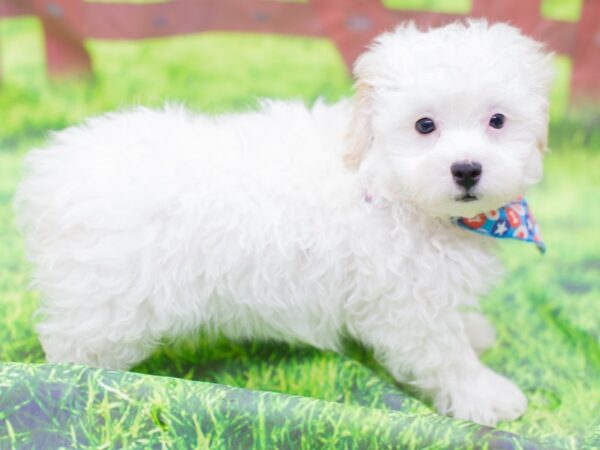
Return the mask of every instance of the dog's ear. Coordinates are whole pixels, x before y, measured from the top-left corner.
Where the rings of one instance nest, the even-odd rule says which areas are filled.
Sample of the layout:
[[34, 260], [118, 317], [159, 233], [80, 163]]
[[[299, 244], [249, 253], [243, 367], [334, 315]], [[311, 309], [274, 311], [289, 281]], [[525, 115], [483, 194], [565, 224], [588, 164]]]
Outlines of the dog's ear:
[[543, 157], [548, 150], [548, 140], [549, 116], [548, 107], [546, 107], [544, 111], [544, 116], [545, 114], [543, 128], [540, 135], [537, 140], [537, 148]]
[[352, 114], [346, 138], [346, 147], [344, 155], [344, 161], [349, 170], [357, 170], [366, 156], [374, 140], [374, 133], [372, 125], [372, 119], [375, 107], [375, 98], [379, 93], [379, 87], [388, 80], [395, 80], [397, 76], [396, 65], [389, 63], [399, 59], [398, 56], [401, 52], [403, 39], [408, 34], [420, 33], [412, 21], [399, 25], [393, 32], [386, 32], [376, 37], [368, 47], [366, 51], [359, 56], [354, 64], [353, 71], [355, 82], [355, 91]]
[[347, 168], [354, 171], [358, 169], [373, 139], [372, 126], [370, 121], [372, 110], [371, 105], [373, 88], [369, 83], [359, 80], [355, 85], [355, 93], [353, 101], [353, 109], [348, 131], [346, 138], [346, 150], [344, 156], [344, 162]]
[[545, 135], [537, 140], [537, 147], [542, 157], [548, 150], [547, 142], [548, 143], [547, 135]]

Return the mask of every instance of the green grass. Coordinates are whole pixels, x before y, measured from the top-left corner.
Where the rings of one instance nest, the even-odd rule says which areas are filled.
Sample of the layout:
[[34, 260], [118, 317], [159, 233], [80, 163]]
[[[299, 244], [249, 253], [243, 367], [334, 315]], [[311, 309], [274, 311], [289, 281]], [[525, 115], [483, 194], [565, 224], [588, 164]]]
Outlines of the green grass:
[[471, 11], [472, 5], [472, 0], [383, 0], [382, 2], [386, 7], [394, 9], [417, 10], [425, 10], [437, 12], [461, 14], [465, 14]]
[[582, 0], [542, 0], [541, 5], [541, 12], [543, 16], [552, 19], [575, 22], [579, 20], [581, 14]]
[[[72, 404], [60, 406], [73, 414], [72, 421], [58, 427], [72, 442], [86, 442], [93, 448], [122, 444], [140, 448], [155, 446], [185, 447], [190, 441], [201, 448], [226, 442], [227, 436], [246, 435], [246, 449], [301, 442], [296, 448], [335, 447], [335, 443], [361, 442], [367, 448], [386, 442], [402, 443], [405, 448], [441, 448], [485, 432], [431, 414], [431, 408], [405, 388], [399, 389], [364, 350], [350, 346], [347, 356], [280, 344], [245, 344], [199, 339], [162, 349], [137, 368], [136, 372], [218, 383], [245, 389], [298, 395], [320, 400], [298, 400], [188, 382], [74, 369], [73, 384], [66, 382], [67, 369], [59, 367], [3, 366], [0, 372], [0, 448], [8, 448], [28, 436], [19, 423], [5, 422], [8, 405], [34, 408], [5, 395], [24, 389], [68, 390]], [[332, 101], [351, 93], [351, 81], [334, 47], [329, 42], [288, 37], [211, 34], [133, 43], [89, 42], [96, 69], [96, 81], [49, 84], [45, 78], [39, 26], [30, 18], [0, 22], [0, 36], [5, 77], [0, 95], [0, 361], [43, 362], [43, 354], [31, 325], [38, 294], [27, 290], [29, 272], [20, 239], [15, 230], [10, 206], [24, 152], [54, 129], [60, 129], [87, 116], [131, 104], [159, 105], [166, 100], [182, 101], [195, 109], [217, 112], [250, 109], [258, 97], [301, 98], [310, 102], [320, 95]], [[499, 249], [508, 269], [506, 278], [483, 302], [485, 310], [498, 329], [498, 343], [482, 357], [490, 366], [514, 379], [526, 392], [531, 406], [523, 419], [500, 427], [552, 447], [576, 448], [600, 446], [600, 232], [600, 140], [597, 114], [568, 114], [569, 60], [557, 59], [558, 74], [552, 94], [551, 152], [546, 159], [546, 180], [527, 197], [541, 225], [549, 253], [541, 258], [532, 246], [502, 241]], [[38, 407], [52, 408], [53, 396], [38, 399]], [[236, 416], [223, 399], [230, 401], [244, 413]], [[246, 410], [238, 398], [246, 398], [251, 406]], [[276, 420], [291, 420], [284, 426]]]
[[397, 411], [393, 412], [268, 392], [253, 392], [221, 385], [162, 378], [131, 373], [96, 370], [80, 366], [7, 364], [0, 367], [0, 388], [9, 393], [10, 399], [0, 398], [0, 406], [12, 408], [9, 420], [0, 423], [0, 447], [5, 448], [61, 448], [110, 449], [114, 448], [223, 449], [365, 449], [435, 449], [458, 448], [467, 450], [502, 444], [504, 448], [521, 448], [528, 443], [525, 439], [500, 431], [483, 430], [474, 424], [459, 422], [432, 414], [415, 415]]

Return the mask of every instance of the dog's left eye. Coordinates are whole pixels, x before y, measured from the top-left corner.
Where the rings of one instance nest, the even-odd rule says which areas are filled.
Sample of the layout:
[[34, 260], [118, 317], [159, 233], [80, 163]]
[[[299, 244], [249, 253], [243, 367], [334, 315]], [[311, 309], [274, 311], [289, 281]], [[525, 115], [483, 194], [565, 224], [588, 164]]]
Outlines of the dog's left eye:
[[505, 116], [503, 114], [497, 113], [499, 114], [494, 114], [491, 118], [490, 117], [489, 124], [492, 128], [499, 129], [503, 128], [505, 120]]
[[422, 134], [428, 134], [434, 131], [436, 127], [434, 121], [429, 118], [425, 117], [420, 119], [415, 123], [415, 127], [418, 132]]

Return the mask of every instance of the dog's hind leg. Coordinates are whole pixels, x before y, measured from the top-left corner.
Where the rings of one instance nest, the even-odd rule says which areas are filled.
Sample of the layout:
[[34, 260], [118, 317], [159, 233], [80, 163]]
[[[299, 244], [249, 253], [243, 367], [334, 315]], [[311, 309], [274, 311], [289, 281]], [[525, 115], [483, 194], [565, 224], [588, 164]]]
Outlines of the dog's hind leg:
[[71, 311], [59, 315], [55, 309], [52, 316], [45, 317], [43, 321], [38, 324], [38, 334], [48, 362], [69, 362], [103, 368], [126, 370], [148, 357], [156, 346], [157, 340], [150, 338], [147, 332], [141, 330], [137, 332], [133, 329], [141, 323], [132, 323], [130, 327], [125, 323], [115, 323], [102, 316], [105, 312], [100, 310], [92, 311], [83, 309], [79, 311]]
[[49, 362], [71, 362], [112, 369], [128, 369], [148, 356], [164, 335], [165, 326], [163, 316], [152, 305], [152, 286], [148, 283], [140, 283], [130, 274], [123, 270], [121, 279], [113, 269], [100, 276], [95, 268], [70, 262], [70, 270], [55, 273], [50, 266], [38, 267], [36, 284], [42, 295], [36, 326], [42, 346]]

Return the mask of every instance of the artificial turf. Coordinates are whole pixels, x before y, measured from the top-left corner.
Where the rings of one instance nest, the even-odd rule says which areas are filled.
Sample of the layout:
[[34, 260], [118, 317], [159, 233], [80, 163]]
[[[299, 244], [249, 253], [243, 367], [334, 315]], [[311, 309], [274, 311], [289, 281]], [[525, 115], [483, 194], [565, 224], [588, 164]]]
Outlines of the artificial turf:
[[[50, 407], [58, 392], [63, 394], [55, 404], [72, 411], [71, 423], [56, 427], [67, 446], [89, 448], [184, 446], [192, 442], [198, 448], [232, 445], [231, 435], [246, 435], [242, 448], [381, 448], [392, 442], [407, 448], [443, 448], [465, 442], [513, 447], [600, 448], [600, 186], [600, 140], [596, 131], [598, 116], [566, 114], [569, 62], [560, 58], [553, 98], [550, 151], [546, 159], [546, 178], [527, 196], [548, 247], [546, 256], [539, 256], [533, 246], [503, 241], [498, 248], [508, 270], [505, 279], [481, 304], [498, 331], [497, 344], [482, 356], [484, 361], [522, 386], [531, 404], [525, 416], [516, 422], [500, 424], [499, 428], [522, 436], [492, 435], [486, 430], [435, 416], [427, 402], [414, 396], [407, 387], [397, 387], [364, 350], [350, 344], [345, 356], [287, 344], [212, 342], [199, 338], [163, 348], [134, 370], [141, 373], [208, 382], [247, 389], [235, 392], [233, 404], [246, 397], [249, 407], [238, 416], [215, 401], [234, 392], [225, 387], [111, 372], [94, 372], [81, 367], [4, 365], [0, 371], [0, 448], [11, 448], [28, 439], [10, 419], [8, 405], [19, 406], [14, 393], [31, 394], [37, 408]], [[20, 175], [20, 162], [27, 149], [42, 142], [48, 132], [76, 122], [89, 115], [132, 104], [159, 105], [166, 101], [182, 101], [194, 109], [215, 113], [252, 108], [258, 97], [301, 98], [309, 102], [320, 96], [332, 101], [351, 93], [351, 81], [335, 48], [327, 41], [286, 37], [213, 34], [142, 42], [89, 42], [97, 77], [91, 82], [48, 83], [44, 74], [39, 25], [32, 18], [0, 22], [4, 76], [0, 96], [0, 362], [43, 363], [43, 354], [34, 333], [32, 317], [38, 294], [27, 290], [29, 271], [20, 239], [15, 230], [10, 202]], [[309, 404], [303, 399], [252, 393], [266, 391], [310, 397]], [[285, 415], [278, 430], [275, 418]]]

